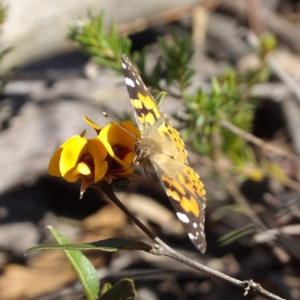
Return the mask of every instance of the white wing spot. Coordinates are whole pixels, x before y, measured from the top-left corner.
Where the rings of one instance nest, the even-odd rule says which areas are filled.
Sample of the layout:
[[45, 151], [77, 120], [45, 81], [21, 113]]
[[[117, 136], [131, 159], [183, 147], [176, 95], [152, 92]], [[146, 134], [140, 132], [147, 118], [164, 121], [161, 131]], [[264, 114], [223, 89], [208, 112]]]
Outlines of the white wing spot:
[[200, 227], [203, 232], [204, 230], [204, 224], [202, 223], [200, 223]]
[[196, 239], [195, 238], [195, 237], [192, 233], [188, 233], [189, 238], [192, 240]]
[[196, 229], [198, 226], [199, 225], [195, 222], [193, 223], [193, 227]]
[[135, 72], [132, 71], [132, 75], [135, 77], [136, 76]]
[[179, 220], [184, 223], [189, 223], [190, 221], [187, 215], [179, 212], [176, 213], [176, 214]]
[[125, 81], [126, 85], [133, 87], [135, 87], [135, 84], [131, 78], [125, 77]]
[[140, 85], [140, 84], [139, 80], [136, 79], [135, 82], [138, 84], [136, 85]]
[[122, 62], [122, 68], [125, 69], [127, 68], [127, 65]]

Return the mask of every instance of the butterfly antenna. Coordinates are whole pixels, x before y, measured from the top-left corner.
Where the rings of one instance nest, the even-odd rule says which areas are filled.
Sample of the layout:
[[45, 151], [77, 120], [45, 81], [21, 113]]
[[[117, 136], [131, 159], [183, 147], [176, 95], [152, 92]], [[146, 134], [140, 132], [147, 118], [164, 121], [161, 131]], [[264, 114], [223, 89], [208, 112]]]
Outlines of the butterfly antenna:
[[123, 171], [133, 167], [132, 165], [129, 165], [125, 167], [120, 169], [115, 169], [111, 170], [114, 172], [115, 171]]
[[122, 125], [122, 121], [121, 123], [121, 124], [120, 124], [115, 121], [110, 117], [108, 115], [106, 112], [102, 112], [103, 116], [107, 118], [113, 123], [119, 127], [130, 135], [136, 139], [134, 140], [138, 140], [137, 136], [133, 134], [133, 133], [129, 131]]

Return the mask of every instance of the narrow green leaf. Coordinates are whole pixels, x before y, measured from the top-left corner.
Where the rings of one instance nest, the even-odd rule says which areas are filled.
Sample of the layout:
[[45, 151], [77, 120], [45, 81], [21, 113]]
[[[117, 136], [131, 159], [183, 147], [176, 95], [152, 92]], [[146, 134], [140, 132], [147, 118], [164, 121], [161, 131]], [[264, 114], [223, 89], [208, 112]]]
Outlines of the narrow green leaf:
[[99, 300], [132, 300], [136, 299], [136, 292], [134, 284], [134, 281], [131, 279], [124, 278], [112, 286], [112, 288], [102, 295]]
[[152, 247], [151, 245], [143, 242], [130, 240], [126, 239], [116, 238], [112, 238], [108, 239], [95, 242], [90, 243], [90, 244], [95, 246], [99, 250], [108, 251], [104, 249], [116, 249], [113, 251], [122, 250], [136, 250], [149, 251], [153, 248]]
[[224, 240], [220, 241], [220, 245], [223, 246], [224, 246], [228, 245], [241, 238], [254, 232], [256, 230], [252, 229], [247, 229], [249, 230], [246, 230], [242, 232], [240, 232], [240, 233], [230, 237], [229, 239], [229, 237], [226, 239], [222, 239]]
[[[100, 285], [98, 276], [97, 272], [94, 267], [91, 263], [82, 253], [78, 251], [74, 251], [64, 250], [66, 255], [68, 258], [83, 287], [86, 296], [88, 300], [93, 300], [98, 299]], [[69, 243], [69, 240], [65, 238], [65, 237], [52, 227], [48, 225], [48, 228], [59, 244]]]
[[112, 285], [111, 284], [107, 282], [108, 283], [105, 283], [103, 284], [100, 292], [100, 296], [101, 296], [107, 292], [112, 288]]
[[196, 127], [202, 127], [204, 125], [205, 121], [205, 116], [204, 114], [200, 114], [197, 118], [195, 124]]
[[6, 47], [8, 48], [4, 48], [0, 53], [0, 60], [2, 60], [4, 56], [14, 49], [13, 47]]
[[214, 92], [216, 95], [220, 95], [221, 93], [221, 87], [218, 81], [215, 77], [212, 77], [212, 88]]
[[114, 252], [120, 250], [139, 250], [148, 251], [152, 249], [152, 245], [138, 241], [134, 241], [126, 239], [114, 238], [108, 239], [89, 243], [75, 244], [71, 243], [65, 244], [52, 244], [33, 247], [28, 249], [26, 253], [43, 250], [77, 250], [81, 251], [94, 250], [109, 252]]
[[230, 232], [224, 235], [220, 238], [219, 239], [219, 243], [223, 246], [227, 245], [245, 236], [254, 232], [256, 230], [252, 227], [254, 227], [254, 224], [250, 223], [252, 224], [245, 225], [244, 227], [233, 230]]
[[167, 94], [166, 92], [162, 91], [158, 93], [154, 96], [154, 97], [157, 103], [160, 105]]
[[1, 1], [0, 3], [0, 25], [1, 25], [6, 21], [7, 15], [8, 5], [4, 5]]
[[87, 19], [76, 25], [69, 28], [68, 38], [74, 42], [79, 50], [87, 54], [95, 61], [100, 64], [111, 68], [120, 71], [121, 67], [120, 57], [122, 53], [128, 54], [130, 52], [131, 42], [127, 36], [119, 37], [117, 33], [116, 22], [112, 22], [108, 30], [105, 29], [104, 23], [104, 13], [95, 16], [90, 12]]

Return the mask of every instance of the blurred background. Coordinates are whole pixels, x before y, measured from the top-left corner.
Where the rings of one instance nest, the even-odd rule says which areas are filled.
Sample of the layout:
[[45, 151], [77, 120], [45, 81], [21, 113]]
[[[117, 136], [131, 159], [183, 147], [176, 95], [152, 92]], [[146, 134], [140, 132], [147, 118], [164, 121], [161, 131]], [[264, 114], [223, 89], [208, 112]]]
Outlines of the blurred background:
[[[178, 91], [173, 89], [160, 106], [178, 128], [185, 131], [191, 164], [204, 182], [207, 191], [206, 230], [208, 247], [205, 254], [200, 254], [187, 237], [156, 177], [150, 173], [149, 179], [141, 172], [142, 179], [125, 187], [117, 187], [117, 195], [124, 204], [170, 246], [189, 257], [240, 280], [254, 280], [270, 291], [286, 299], [300, 299], [300, 144], [300, 1], [292, 0], [228, 0], [118, 1], [94, 1], [74, 0], [62, 1], [2, 0], [1, 16], [1, 89], [0, 112], [1, 127], [0, 153], [0, 300], [31, 299], [84, 299], [82, 288], [62, 251], [46, 251], [23, 256], [28, 247], [54, 242], [45, 226], [52, 225], [73, 242], [89, 242], [112, 237], [125, 237], [151, 242], [115, 205], [110, 203], [99, 191], [89, 188], [83, 198], [79, 199], [79, 183], [70, 183], [47, 175], [48, 163], [53, 153], [66, 139], [87, 129], [87, 136], [93, 135], [81, 116], [85, 115], [101, 126], [108, 124], [101, 111], [117, 119], [133, 114], [123, 77], [115, 71], [99, 64], [88, 55], [78, 50], [78, 41], [67, 39], [71, 29], [87, 18], [89, 10], [95, 15], [105, 12], [104, 26], [108, 29], [114, 19], [118, 35], [128, 35], [132, 43], [131, 51], [141, 51], [147, 45], [146, 71], [150, 72], [161, 57], [160, 37], [172, 42], [172, 31], [180, 38], [190, 36], [194, 53], [191, 63], [195, 73], [187, 90], [192, 94], [201, 88], [208, 95], [217, 89], [210, 79], [217, 78], [226, 83], [229, 74], [239, 90], [238, 96], [245, 102], [255, 97], [253, 113], [247, 126], [231, 126], [234, 122], [220, 123], [221, 127], [239, 137], [251, 151], [251, 155], [241, 158], [231, 145], [218, 153], [218, 159], [213, 155], [225, 140], [226, 134], [209, 147], [203, 147], [207, 142], [189, 135], [194, 127], [186, 127], [176, 113], [190, 109], [176, 95]], [[153, 300], [158, 299], [244, 299], [242, 290], [163, 257], [155, 257], [143, 252], [122, 251], [114, 254], [95, 252], [86, 254], [98, 269], [101, 282], [115, 282], [125, 277], [133, 278], [139, 299]], [[258, 48], [259, 40], [255, 38], [265, 32], [271, 33], [274, 39]], [[167, 79], [167, 68], [158, 75]], [[249, 299], [263, 298], [250, 294]], [[227, 121], [236, 115], [228, 113]], [[241, 108], [236, 107], [237, 116]], [[230, 67], [234, 72], [228, 73]]]

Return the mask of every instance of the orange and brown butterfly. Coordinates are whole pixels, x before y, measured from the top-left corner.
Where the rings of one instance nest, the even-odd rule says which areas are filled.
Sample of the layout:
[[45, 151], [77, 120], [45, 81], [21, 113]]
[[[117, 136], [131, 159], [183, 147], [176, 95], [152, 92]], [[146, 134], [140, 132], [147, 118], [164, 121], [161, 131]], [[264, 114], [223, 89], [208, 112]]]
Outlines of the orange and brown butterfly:
[[170, 199], [177, 216], [184, 226], [190, 239], [197, 248], [203, 253], [206, 249], [206, 242], [204, 228], [206, 199], [204, 186], [200, 180], [198, 175], [188, 164], [188, 155], [183, 141], [178, 132], [172, 125], [170, 121], [165, 114], [161, 112], [158, 105], [142, 80], [137, 70], [126, 56], [123, 53], [122, 60], [122, 66], [124, 73], [125, 81], [131, 101], [138, 127], [142, 137], [135, 144], [136, 157], [134, 161], [137, 163], [142, 163], [148, 160], [151, 162], [166, 192]]

